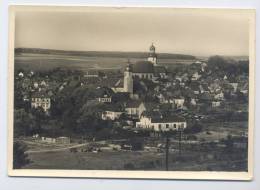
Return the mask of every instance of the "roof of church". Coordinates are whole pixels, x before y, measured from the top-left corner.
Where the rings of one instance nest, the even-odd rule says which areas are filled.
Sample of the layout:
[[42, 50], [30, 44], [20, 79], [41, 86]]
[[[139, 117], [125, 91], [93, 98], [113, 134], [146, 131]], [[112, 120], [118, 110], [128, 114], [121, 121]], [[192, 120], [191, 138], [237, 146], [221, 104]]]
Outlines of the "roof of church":
[[154, 69], [154, 73], [166, 73], [166, 68], [163, 66], [155, 66]]
[[154, 67], [152, 62], [148, 61], [139, 61], [134, 64], [132, 64], [132, 72], [135, 73], [153, 73], [154, 71]]

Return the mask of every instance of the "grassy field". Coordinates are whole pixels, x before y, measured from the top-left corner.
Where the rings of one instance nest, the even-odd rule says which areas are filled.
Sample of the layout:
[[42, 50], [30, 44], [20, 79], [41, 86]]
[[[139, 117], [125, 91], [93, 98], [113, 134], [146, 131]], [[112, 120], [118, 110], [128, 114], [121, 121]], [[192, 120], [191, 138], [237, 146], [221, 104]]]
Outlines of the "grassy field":
[[[31, 53], [24, 53], [20, 54], [15, 54], [15, 65], [16, 69], [20, 69], [39, 71], [39, 70], [44, 71], [53, 69], [58, 67], [63, 68], [71, 69], [80, 70], [84, 71], [92, 69], [98, 70], [111, 69], [120, 69], [127, 64], [129, 58], [111, 57], [80, 56], [60, 55], [51, 55]], [[189, 64], [195, 61], [192, 60], [168, 59], [158, 59], [159, 64], [164, 65], [185, 64]], [[136, 61], [145, 60], [140, 58], [130, 58], [130, 63], [135, 63]]]
[[[157, 144], [165, 144], [165, 138], [156, 139], [150, 138], [145, 141], [146, 146], [156, 147], [155, 149], [148, 151], [129, 151], [106, 149], [102, 150], [102, 152], [82, 152], [87, 145], [81, 144], [69, 144], [65, 145], [59, 144], [51, 144], [24, 139], [23, 141], [27, 146], [29, 150], [27, 153], [31, 162], [24, 168], [31, 169], [57, 169], [102, 170], [165, 170], [165, 152], [162, 148], [160, 152], [156, 151]], [[193, 144], [189, 144], [189, 141], [183, 140], [182, 147], [182, 153], [180, 157], [178, 147], [179, 146], [178, 139], [171, 138], [170, 143], [169, 166], [169, 170], [176, 171], [245, 171], [247, 168], [247, 149], [245, 148], [240, 149], [236, 148], [231, 152], [229, 151], [225, 151], [225, 148], [217, 145], [212, 146], [206, 144], [221, 139], [226, 139], [228, 135], [238, 136], [247, 131], [247, 122], [231, 122], [227, 123], [205, 123], [206, 126], [202, 132], [196, 134], [198, 141]], [[99, 141], [104, 146], [108, 146], [108, 141]], [[70, 147], [77, 147], [77, 152], [71, 152]], [[206, 145], [201, 145], [199, 142], [203, 139]]]
[[[23, 168], [28, 169], [67, 169], [90, 170], [165, 170], [165, 153], [158, 153], [142, 151], [106, 151], [97, 153], [89, 152], [79, 152], [73, 153], [69, 151], [57, 151], [57, 152], [29, 153], [29, 158], [33, 161]], [[217, 171], [243, 171], [247, 166], [247, 160], [242, 158], [236, 158], [236, 154], [230, 154], [228, 160], [215, 159], [212, 153], [206, 153], [195, 151], [183, 151], [181, 158], [176, 151], [176, 153], [170, 153], [169, 158], [169, 170], [174, 171], [210, 171], [208, 170]]]

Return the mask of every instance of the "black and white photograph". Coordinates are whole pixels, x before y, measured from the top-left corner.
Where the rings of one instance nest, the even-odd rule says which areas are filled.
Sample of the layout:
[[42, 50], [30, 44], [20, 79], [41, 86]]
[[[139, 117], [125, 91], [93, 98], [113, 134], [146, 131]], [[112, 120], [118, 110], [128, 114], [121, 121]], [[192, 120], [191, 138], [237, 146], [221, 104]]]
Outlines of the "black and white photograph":
[[74, 7], [14, 6], [10, 18], [10, 29], [9, 70], [10, 74], [9, 83], [9, 175], [26, 176], [86, 177], [193, 179], [240, 179], [251, 180], [252, 170], [254, 110], [254, 68], [255, 60], [254, 11], [245, 9], [198, 9], [131, 7]]

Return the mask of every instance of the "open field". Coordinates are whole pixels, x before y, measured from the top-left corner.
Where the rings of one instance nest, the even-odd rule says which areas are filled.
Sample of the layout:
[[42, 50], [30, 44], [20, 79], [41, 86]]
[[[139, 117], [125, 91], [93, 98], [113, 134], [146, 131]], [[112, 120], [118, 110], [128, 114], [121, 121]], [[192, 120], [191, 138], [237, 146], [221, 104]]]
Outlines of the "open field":
[[[28, 148], [27, 153], [31, 162], [23, 168], [30, 169], [65, 169], [100, 170], [165, 170], [165, 148], [157, 148], [159, 144], [165, 145], [165, 137], [160, 138], [149, 138], [145, 140], [144, 146], [151, 147], [151, 148], [140, 151], [112, 150], [109, 145], [111, 141], [98, 141], [94, 143], [104, 148], [101, 152], [85, 151], [87, 146], [88, 146], [92, 143], [79, 144], [75, 143], [71, 144], [66, 144], [48, 143], [34, 140], [30, 138], [26, 138], [22, 140]], [[196, 134], [198, 139], [194, 141], [184, 140], [182, 142], [182, 154], [179, 156], [179, 142], [177, 137], [170, 138], [169, 161], [169, 170], [176, 171], [244, 171], [247, 167], [247, 153], [246, 148], [238, 148], [232, 152], [226, 151], [222, 144], [218, 141], [222, 139], [226, 139], [228, 135], [236, 136], [238, 137], [247, 131], [247, 122], [216, 123], [205, 123], [206, 128], [201, 132]], [[215, 145], [209, 144], [212, 142], [219, 142]], [[205, 144], [200, 144], [202, 138]], [[71, 148], [76, 148], [76, 151], [71, 151]]]
[[[57, 152], [29, 153], [29, 158], [33, 161], [23, 168], [28, 169], [64, 169], [97, 170], [165, 170], [165, 153], [158, 153], [142, 151], [106, 151], [97, 153], [89, 152], [78, 152], [74, 153], [67, 151], [57, 151]], [[217, 171], [226, 170], [224, 171], [235, 170], [239, 171], [245, 169], [247, 163], [247, 159], [236, 158], [236, 155], [230, 155], [230, 159], [226, 160], [216, 160], [213, 155], [215, 154], [193, 151], [184, 152], [181, 158], [179, 157], [177, 152], [169, 154], [169, 170], [176, 171], [201, 171], [212, 170]]]
[[[127, 64], [128, 58], [122, 57], [106, 57], [84, 56], [58, 55], [46, 54], [26, 53], [20, 54], [15, 54], [15, 65], [16, 69], [32, 70], [37, 71], [44, 71], [49, 70], [60, 67], [61, 68], [80, 70], [84, 71], [92, 69], [98, 70], [111, 69], [120, 69]], [[161, 59], [157, 62], [162, 65], [177, 64], [184, 63], [188, 64], [193, 62], [194, 60], [167, 59], [166, 59]], [[145, 60], [141, 58], [131, 58], [129, 61], [134, 63], [135, 61]]]

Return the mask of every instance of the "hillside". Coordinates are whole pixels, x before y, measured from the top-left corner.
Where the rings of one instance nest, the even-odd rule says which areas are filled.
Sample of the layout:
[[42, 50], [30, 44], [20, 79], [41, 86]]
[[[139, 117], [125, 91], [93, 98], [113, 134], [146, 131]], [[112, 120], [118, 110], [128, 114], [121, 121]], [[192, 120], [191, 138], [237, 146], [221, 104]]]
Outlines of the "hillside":
[[[109, 51], [74, 51], [56, 50], [48, 49], [30, 48], [16, 48], [15, 51], [16, 54], [27, 53], [43, 54], [58, 55], [78, 56], [96, 57], [100, 57], [123, 58], [146, 58], [147, 56], [147, 52], [129, 52]], [[190, 55], [178, 54], [162, 53], [158, 53], [158, 58], [165, 59], [180, 59], [189, 60], [194, 59], [197, 57]]]

